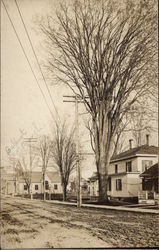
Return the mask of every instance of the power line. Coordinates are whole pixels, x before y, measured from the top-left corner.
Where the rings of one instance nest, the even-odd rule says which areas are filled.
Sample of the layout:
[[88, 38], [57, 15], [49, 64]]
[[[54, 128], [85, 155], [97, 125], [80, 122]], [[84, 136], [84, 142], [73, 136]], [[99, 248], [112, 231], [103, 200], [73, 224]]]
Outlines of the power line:
[[59, 119], [60, 121], [60, 118], [57, 110], [55, 105], [51, 94], [47, 84], [46, 81], [46, 80], [42, 71], [37, 55], [33, 46], [33, 43], [32, 42], [26, 26], [24, 20], [22, 16], [22, 14], [20, 10], [20, 8], [18, 4], [18, 2], [19, 1], [15, 0], [15, 3], [19, 14], [23, 25], [29, 41], [33, 52], [35, 57], [40, 71], [44, 82], [48, 92], [51, 99], [51, 101], [56, 112]]
[[45, 96], [41, 88], [37, 78], [34, 72], [30, 62], [26, 53], [19, 37], [14, 25], [10, 16], [5, 5], [3, 0], [2, 1], [3, 5], [8, 17], [13, 29], [15, 33], [19, 43], [26, 59], [30, 67], [32, 73], [41, 92], [42, 95], [47, 106], [54, 121], [56, 121], [56, 120], [48, 104]]

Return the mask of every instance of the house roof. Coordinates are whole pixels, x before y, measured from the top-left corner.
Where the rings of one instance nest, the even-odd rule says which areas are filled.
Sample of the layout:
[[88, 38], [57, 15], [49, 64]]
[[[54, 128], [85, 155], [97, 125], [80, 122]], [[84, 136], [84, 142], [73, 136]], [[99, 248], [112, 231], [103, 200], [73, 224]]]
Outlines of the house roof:
[[[43, 173], [39, 172], [34, 171], [34, 173], [33, 171], [31, 177], [32, 183], [41, 183], [42, 179], [42, 174]], [[24, 183], [24, 181], [23, 177], [20, 177], [19, 180], [20, 183]]]
[[159, 167], [158, 163], [157, 163], [153, 165], [142, 173], [141, 175], [140, 173], [140, 177], [156, 177], [157, 178], [158, 177]]
[[128, 150], [117, 155], [112, 157], [111, 160], [111, 162], [123, 159], [124, 158], [129, 158], [137, 156], [138, 154], [145, 155], [157, 155], [158, 153], [158, 147], [154, 146], [142, 145], [143, 146], [136, 147]]
[[52, 182], [57, 182], [57, 183], [61, 182], [61, 180], [60, 176], [58, 172], [46, 172], [46, 173], [48, 177], [51, 181]]
[[[58, 172], [53, 172], [49, 171], [51, 172], [46, 172], [46, 176], [47, 175], [51, 182], [59, 183], [61, 180], [60, 181], [60, 176]], [[34, 171], [33, 173], [32, 171], [32, 175], [31, 177], [32, 183], [41, 183], [42, 181], [42, 173], [40, 172]], [[20, 183], [24, 183], [24, 179], [21, 177], [19, 180]]]

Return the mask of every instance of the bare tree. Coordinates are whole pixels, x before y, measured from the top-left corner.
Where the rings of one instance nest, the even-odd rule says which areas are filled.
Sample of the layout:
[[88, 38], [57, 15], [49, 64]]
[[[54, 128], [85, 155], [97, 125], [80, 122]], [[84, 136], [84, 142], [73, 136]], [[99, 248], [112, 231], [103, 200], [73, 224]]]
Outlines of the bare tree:
[[19, 193], [19, 178], [21, 175], [21, 166], [19, 164], [19, 159], [14, 157], [9, 157], [9, 160], [13, 167], [13, 171], [14, 185], [15, 188], [14, 193], [15, 194]]
[[17, 160], [16, 169], [20, 178], [21, 176], [24, 180], [27, 187], [28, 193], [28, 194], [32, 194], [31, 189], [32, 177], [32, 173], [34, 166], [34, 162], [36, 158], [37, 154], [35, 148], [33, 149], [35, 150], [31, 150], [31, 144], [30, 147], [30, 151], [28, 155], [28, 153], [23, 146], [23, 149], [19, 155], [19, 156], [16, 157], [18, 161]]
[[45, 24], [41, 24], [42, 31], [46, 36], [48, 47], [48, 70], [57, 76], [56, 80], [67, 84], [78, 97], [83, 100], [87, 111], [91, 114], [92, 122], [93, 147], [95, 153], [99, 184], [99, 200], [107, 200], [108, 167], [113, 151], [113, 144], [117, 131], [118, 127], [126, 113], [130, 110], [132, 105], [143, 95], [152, 89], [152, 78], [147, 76], [152, 76], [151, 69], [154, 62], [157, 51], [156, 27], [157, 17], [154, 10], [145, 8], [142, 12], [141, 5], [131, 11], [122, 13], [118, 6], [113, 7], [110, 1], [80, 1], [76, 0], [72, 6], [62, 5], [60, 10], [57, 14], [57, 22], [55, 28], [55, 20], [49, 15]]
[[27, 163], [25, 158], [23, 156], [21, 160], [20, 158], [18, 162], [18, 166], [19, 170], [18, 171], [20, 175], [24, 180], [27, 187], [28, 193], [29, 194], [31, 194], [31, 190], [32, 176], [32, 162], [31, 164], [28, 168], [28, 163]]
[[38, 153], [40, 157], [42, 164], [42, 172], [43, 184], [43, 188], [44, 200], [46, 199], [45, 184], [45, 178], [46, 172], [48, 165], [50, 157], [51, 147], [51, 141], [48, 136], [44, 135], [39, 138]]
[[127, 131], [130, 131], [135, 142], [135, 146], [140, 146], [143, 144], [145, 144], [145, 135], [148, 134], [157, 133], [157, 129], [155, 126], [156, 123], [157, 125], [157, 112], [155, 112], [155, 109], [149, 105], [147, 105], [147, 101], [145, 104], [143, 100], [142, 102], [142, 106], [136, 106], [135, 109], [137, 111], [132, 112], [130, 116], [130, 123], [128, 127], [127, 126]]
[[[146, 134], [150, 134], [157, 133], [157, 127], [156, 129], [157, 119], [157, 113], [158, 113], [155, 106], [152, 102], [148, 104], [147, 100], [144, 100], [143, 97], [141, 101], [140, 99], [140, 103], [136, 103], [126, 115], [122, 122], [119, 126], [117, 132], [114, 143], [114, 150], [113, 155], [118, 155], [116, 154], [120, 153], [128, 148], [128, 137], [133, 139], [134, 141], [134, 146], [137, 147], [147, 143], [145, 142]], [[124, 141], [126, 137], [127, 141]]]
[[67, 186], [69, 182], [69, 179], [70, 175], [75, 168], [76, 164], [77, 157], [76, 156], [76, 149], [73, 137], [74, 133], [72, 130], [69, 134], [67, 131], [66, 125], [67, 124], [63, 123], [62, 128], [58, 125], [56, 123], [53, 135], [52, 147], [51, 154], [53, 158], [53, 160], [57, 166], [60, 173], [61, 179], [61, 183], [63, 190], [63, 200], [65, 201], [67, 198]]
[[126, 119], [123, 121], [122, 121], [117, 130], [116, 135], [114, 139], [114, 148], [112, 156], [114, 156], [120, 153], [126, 149], [125, 140], [125, 135], [126, 129], [130, 121], [126, 115]]

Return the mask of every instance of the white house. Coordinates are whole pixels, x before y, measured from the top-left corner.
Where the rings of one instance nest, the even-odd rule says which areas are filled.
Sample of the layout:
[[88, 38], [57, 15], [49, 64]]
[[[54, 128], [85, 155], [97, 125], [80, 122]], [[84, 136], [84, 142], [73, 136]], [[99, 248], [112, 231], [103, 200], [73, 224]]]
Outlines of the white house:
[[[138, 193], [142, 190], [142, 181], [139, 175], [154, 164], [158, 162], [158, 147], [150, 146], [146, 144], [138, 147], [132, 148], [111, 158], [110, 165], [108, 169], [108, 193], [109, 197], [116, 198], [131, 198], [138, 197]], [[97, 173], [94, 173], [90, 179], [89, 177], [89, 182], [90, 196], [98, 196], [98, 180]]]
[[110, 197], [127, 198], [134, 197], [138, 197], [138, 192], [142, 190], [142, 185], [141, 178], [138, 176], [147, 169], [154, 164], [158, 162], [158, 147], [146, 145], [143, 145], [138, 147], [132, 148], [122, 153], [111, 158], [110, 167], [109, 165], [108, 173], [109, 177], [108, 194]]
[[[45, 181], [45, 191], [49, 193], [62, 194], [62, 189], [60, 176], [58, 172], [53, 172], [49, 171], [51, 172], [46, 172]], [[43, 173], [34, 171], [31, 176], [31, 185], [30, 189], [33, 195], [34, 194], [38, 194], [42, 193], [43, 188], [42, 179], [42, 174]], [[28, 194], [27, 187], [23, 178], [20, 178], [18, 182], [18, 187], [19, 185], [18, 192], [20, 194]]]

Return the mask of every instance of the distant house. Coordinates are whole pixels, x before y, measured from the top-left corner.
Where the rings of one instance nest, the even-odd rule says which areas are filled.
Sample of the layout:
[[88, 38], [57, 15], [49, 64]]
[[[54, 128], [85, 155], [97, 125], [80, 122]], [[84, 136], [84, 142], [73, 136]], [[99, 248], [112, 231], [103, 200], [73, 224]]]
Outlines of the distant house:
[[3, 169], [1, 169], [1, 193], [6, 195], [10, 195], [14, 194], [16, 190], [15, 181], [15, 177], [12, 173], [8, 173]]
[[[21, 177], [17, 178], [13, 172], [11, 173], [6, 172], [5, 170], [1, 170], [1, 193], [4, 194], [8, 195], [23, 194], [28, 194], [27, 186], [26, 185], [25, 180]], [[60, 194], [62, 194], [61, 178], [58, 172], [53, 172], [49, 171], [51, 172], [46, 172], [45, 183], [45, 191], [49, 193]], [[32, 194], [38, 194], [42, 193], [43, 187], [42, 178], [42, 174], [41, 172], [33, 171], [31, 177], [31, 186], [30, 190], [32, 191]]]
[[[58, 172], [53, 172], [49, 171], [51, 172], [46, 172], [45, 181], [45, 191], [49, 193], [62, 194], [62, 191], [61, 180], [60, 176]], [[43, 187], [42, 173], [34, 171], [31, 176], [31, 188], [32, 194], [38, 194], [42, 193]], [[27, 194], [28, 192], [27, 187], [23, 178], [21, 177], [18, 182], [19, 188], [19, 194]]]
[[[140, 174], [154, 164], [158, 162], [158, 147], [146, 145], [144, 145], [134, 148], [130, 147], [130, 149], [111, 158], [110, 165], [108, 169], [108, 186], [107, 188], [109, 197], [121, 199], [122, 198], [133, 198], [138, 197], [138, 192], [142, 190], [142, 182], [140, 176]], [[98, 188], [98, 180], [97, 173], [93, 173], [92, 177], [89, 178], [89, 182], [90, 196], [98, 196], [99, 191]]]
[[[77, 179], [75, 178], [71, 180], [70, 179], [70, 184], [68, 186], [68, 192], [69, 190], [68, 195], [71, 196], [77, 196]], [[82, 178], [81, 179], [81, 185], [82, 197], [85, 198], [83, 197], [87, 197], [89, 196], [88, 191], [89, 193], [88, 187], [88, 183], [86, 179]]]
[[89, 191], [89, 195], [92, 196], [98, 196], [99, 195], [98, 184], [98, 179], [97, 172], [94, 172], [90, 178], [88, 179]]
[[138, 195], [139, 203], [154, 204], [159, 204], [159, 175], [158, 177], [159, 171], [159, 164], [157, 163], [148, 168], [144, 172], [140, 174], [140, 176], [142, 179], [142, 190]]

